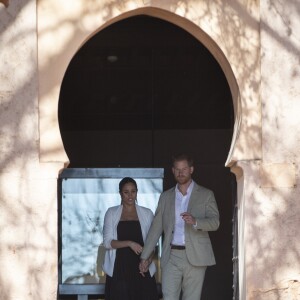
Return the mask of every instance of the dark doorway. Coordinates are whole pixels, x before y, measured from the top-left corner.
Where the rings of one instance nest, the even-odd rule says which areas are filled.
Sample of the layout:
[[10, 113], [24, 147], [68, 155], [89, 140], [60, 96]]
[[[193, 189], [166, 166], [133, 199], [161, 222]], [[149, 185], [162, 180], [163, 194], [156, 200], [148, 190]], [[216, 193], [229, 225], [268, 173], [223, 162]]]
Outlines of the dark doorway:
[[171, 155], [180, 152], [187, 152], [193, 156], [196, 161], [194, 179], [200, 184], [212, 189], [215, 193], [221, 216], [221, 225], [218, 231], [211, 234], [217, 265], [208, 269], [204, 286], [202, 300], [229, 300], [233, 297], [232, 252], [232, 184], [234, 180], [229, 169], [224, 167], [229, 150], [232, 136], [234, 115], [230, 90], [222, 69], [207, 49], [189, 33], [175, 25], [160, 19], [141, 15], [128, 18], [113, 24], [99, 32], [83, 45], [71, 61], [66, 72], [61, 88], [59, 103], [59, 123], [64, 146], [70, 161], [69, 168], [136, 167], [152, 167], [165, 169], [164, 189], [174, 185], [171, 169]]

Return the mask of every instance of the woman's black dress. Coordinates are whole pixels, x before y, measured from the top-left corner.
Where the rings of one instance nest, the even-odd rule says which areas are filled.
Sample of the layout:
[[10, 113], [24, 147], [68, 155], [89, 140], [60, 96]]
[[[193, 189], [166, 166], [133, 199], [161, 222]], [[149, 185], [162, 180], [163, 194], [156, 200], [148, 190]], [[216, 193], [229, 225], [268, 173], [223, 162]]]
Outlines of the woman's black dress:
[[[145, 273], [145, 278], [139, 272], [139, 268], [140, 256], [135, 254], [129, 246], [125, 248], [120, 248], [116, 250], [116, 257], [114, 267], [113, 277], [106, 275], [105, 296], [105, 300], [159, 300], [158, 296], [155, 278], [150, 276], [149, 272]], [[141, 229], [139, 221], [120, 221], [117, 228], [118, 240], [129, 240], [134, 241], [144, 246]]]

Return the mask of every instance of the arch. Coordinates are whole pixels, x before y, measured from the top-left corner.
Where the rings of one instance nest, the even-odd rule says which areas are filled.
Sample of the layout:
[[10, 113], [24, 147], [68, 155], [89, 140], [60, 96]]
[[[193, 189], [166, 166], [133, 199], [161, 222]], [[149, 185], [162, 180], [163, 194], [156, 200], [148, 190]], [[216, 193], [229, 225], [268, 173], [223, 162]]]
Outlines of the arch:
[[134, 16], [145, 15], [158, 18], [169, 22], [185, 30], [193, 36], [207, 48], [219, 64], [225, 75], [231, 92], [235, 117], [232, 140], [228, 156], [224, 166], [231, 167], [235, 164], [234, 155], [233, 155], [240, 129], [242, 117], [240, 95], [238, 85], [234, 74], [228, 60], [223, 52], [213, 39], [198, 26], [189, 20], [173, 13], [159, 8], [149, 7], [143, 7], [123, 13], [116, 17], [111, 19], [92, 33], [86, 38], [78, 49], [81, 47], [91, 38], [97, 33], [107, 27], [121, 20]]
[[238, 135], [238, 131], [240, 124], [240, 113], [239, 92], [236, 80], [229, 63], [221, 49], [218, 46], [206, 33], [193, 23], [184, 18], [161, 9], [153, 8], [143, 8], [124, 13], [112, 19], [89, 35], [81, 45], [83, 47], [95, 35], [110, 26], [125, 19], [141, 15], [145, 15], [150, 17], [154, 17], [170, 23], [184, 30], [205, 46], [217, 62], [224, 73], [230, 90], [233, 101], [233, 106], [235, 118], [234, 129], [234, 137], [231, 142], [231, 148], [226, 163], [227, 166], [233, 164], [231, 157], [235, 144], [236, 138]]

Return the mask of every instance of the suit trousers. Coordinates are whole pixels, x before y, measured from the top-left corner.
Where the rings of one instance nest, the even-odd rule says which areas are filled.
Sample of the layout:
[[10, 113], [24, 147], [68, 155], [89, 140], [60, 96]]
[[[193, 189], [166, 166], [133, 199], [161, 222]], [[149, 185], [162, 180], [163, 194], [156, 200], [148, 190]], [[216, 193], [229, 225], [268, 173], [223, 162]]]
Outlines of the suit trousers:
[[200, 300], [202, 289], [204, 279], [207, 266], [194, 266], [190, 264], [187, 258], [185, 250], [176, 250], [172, 249], [170, 254], [170, 258], [166, 265], [162, 269], [162, 291], [164, 300], [179, 300], [181, 289], [182, 291], [182, 300]]

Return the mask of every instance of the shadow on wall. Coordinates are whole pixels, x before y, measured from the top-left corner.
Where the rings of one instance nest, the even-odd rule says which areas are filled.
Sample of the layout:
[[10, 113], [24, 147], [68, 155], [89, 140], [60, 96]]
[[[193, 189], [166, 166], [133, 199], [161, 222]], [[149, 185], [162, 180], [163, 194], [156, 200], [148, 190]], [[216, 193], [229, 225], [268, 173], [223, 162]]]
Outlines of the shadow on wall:
[[[42, 187], [46, 187], [39, 181], [32, 181], [26, 171], [30, 161], [38, 162], [38, 122], [33, 120], [35, 126], [24, 132], [24, 126], [32, 116], [37, 117], [37, 98], [28, 92], [28, 87], [37, 82], [36, 73], [36, 67], [32, 69], [32, 73], [22, 74], [22, 68], [18, 68], [13, 60], [4, 57], [9, 76], [13, 77], [9, 72], [10, 67], [20, 76], [18, 88], [12, 92], [0, 93], [1, 104], [0, 117], [0, 129], [6, 134], [1, 136], [1, 147], [0, 168], [2, 172], [0, 180], [1, 184], [0, 194], [1, 204], [1, 226], [0, 231], [1, 241], [0, 245], [1, 263], [5, 267], [0, 270], [1, 299], [12, 299], [15, 295], [14, 290], [17, 286], [14, 278], [6, 271], [22, 264], [21, 272], [26, 281], [21, 283], [26, 287], [31, 299], [44, 299], [43, 291], [47, 289], [45, 285], [49, 275], [44, 266], [48, 264], [49, 255], [57, 249], [56, 231], [49, 228], [50, 222], [48, 218], [55, 212], [55, 205], [47, 203], [35, 203], [39, 205], [46, 205], [42, 215], [35, 211], [34, 203], [27, 202], [22, 195], [31, 195], [32, 184], [40, 183]], [[271, 239], [260, 240], [254, 235], [249, 237], [257, 246], [254, 255], [255, 267], [249, 266], [249, 276], [254, 277], [257, 272], [262, 273], [266, 270], [272, 270], [274, 261], [278, 261], [278, 268], [286, 269], [285, 258], [291, 255], [300, 261], [299, 252], [295, 244], [290, 245], [284, 253], [280, 247], [280, 236], [274, 233], [286, 234], [283, 229], [289, 228], [293, 219], [297, 218], [292, 213], [294, 208], [293, 203], [286, 203], [269, 220], [274, 235]], [[31, 37], [32, 33], [24, 31], [16, 21], [17, 17], [30, 1], [12, 2], [8, 5], [11, 10], [1, 9], [0, 14], [1, 23], [0, 28], [0, 33], [4, 38], [5, 32], [15, 25], [16, 30], [6, 38], [5, 48], [0, 52], [5, 53], [10, 52], [9, 57], [26, 55], [22, 58], [29, 64], [36, 66], [35, 56], [23, 52], [19, 44], [27, 35]], [[41, 71], [41, 76], [47, 76], [49, 68], [53, 69], [58, 68], [64, 52], [74, 48], [72, 43], [77, 43], [71, 33], [65, 46], [60, 52], [55, 54], [53, 61], [46, 63]], [[290, 41], [281, 36], [267, 24], [261, 22], [261, 26], [269, 36], [295, 55], [298, 55], [298, 50]], [[93, 11], [102, 10], [105, 14], [105, 19], [109, 20], [113, 15], [113, 11], [119, 7], [123, 9], [124, 1], [118, 1], [103, 5], [101, 1], [93, 2]], [[251, 209], [256, 212], [252, 217], [253, 232], [260, 232], [259, 220], [263, 210], [260, 202], [254, 201]], [[90, 33], [83, 30], [79, 18], [70, 16], [68, 23], [72, 23], [77, 30], [82, 32], [82, 37]], [[164, 8], [173, 11], [176, 7], [181, 5], [183, 1], [164, 1]], [[54, 28], [47, 28], [41, 34], [41, 39], [44, 34], [54, 33], [63, 26], [68, 26], [67, 22], [63, 21]], [[236, 36], [236, 39], [245, 37], [237, 25], [234, 32], [226, 32], [225, 36]], [[294, 11], [299, 11], [297, 2], [290, 1], [284, 4]], [[244, 18], [250, 26], [256, 22], [252, 17], [244, 12]], [[278, 191], [277, 198], [281, 200], [287, 200], [287, 194], [283, 191]], [[47, 241], [45, 245], [37, 244], [38, 236], [44, 236]], [[241, 10], [237, 1], [231, 1], [230, 5], [235, 9]], [[281, 295], [279, 290], [272, 290], [275, 299], [280, 299]], [[247, 60], [247, 53], [237, 53], [240, 60]], [[87, 5], [82, 19], [91, 13]], [[221, 21], [224, 15], [221, 5], [219, 11]], [[275, 273], [266, 275], [274, 278], [271, 281], [276, 282]], [[48, 86], [48, 92], [56, 88], [56, 86]], [[7, 175], [11, 171], [15, 171], [17, 176]], [[256, 299], [260, 299], [260, 291], [257, 291]], [[244, 75], [250, 74], [253, 70], [249, 69]], [[16, 259], [6, 260], [7, 255]], [[233, 48], [228, 38], [228, 47]], [[286, 22], [287, 30], [292, 30]], [[290, 231], [291, 239], [295, 231]], [[13, 238], [17, 237], [22, 237], [19, 241]], [[10, 184], [14, 189], [7, 189]], [[208, 15], [210, 8], [208, 4], [207, 9]], [[31, 48], [36, 49], [36, 43]], [[15, 150], [22, 149], [21, 153]], [[225, 1], [220, 4], [225, 6]], [[188, 5], [184, 8], [188, 11]], [[278, 218], [283, 221], [277, 222]], [[38, 196], [34, 195], [37, 201]]]

